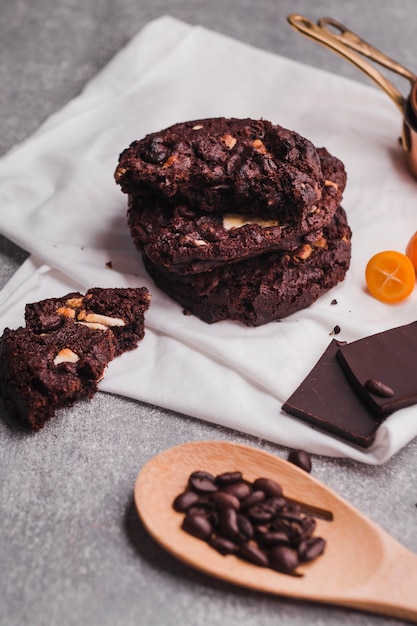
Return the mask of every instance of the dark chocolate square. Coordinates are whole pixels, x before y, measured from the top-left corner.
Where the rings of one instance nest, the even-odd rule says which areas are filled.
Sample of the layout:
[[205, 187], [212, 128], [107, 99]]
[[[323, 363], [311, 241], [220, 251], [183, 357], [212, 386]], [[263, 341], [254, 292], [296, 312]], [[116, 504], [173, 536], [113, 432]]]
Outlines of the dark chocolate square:
[[311, 371], [300, 385], [282, 407], [284, 411], [323, 430], [331, 433], [349, 442], [367, 449], [372, 444], [381, 421], [375, 418], [365, 406], [352, 388], [339, 363], [336, 354], [341, 345], [337, 340], [333, 340]]
[[[408, 324], [375, 334], [339, 347], [337, 354], [338, 360], [350, 382], [367, 406], [379, 417], [384, 417], [397, 410], [417, 403], [417, 376], [415, 370], [417, 354], [417, 322]], [[393, 394], [389, 397], [383, 397], [368, 389], [366, 384], [368, 380], [378, 381], [392, 390]]]

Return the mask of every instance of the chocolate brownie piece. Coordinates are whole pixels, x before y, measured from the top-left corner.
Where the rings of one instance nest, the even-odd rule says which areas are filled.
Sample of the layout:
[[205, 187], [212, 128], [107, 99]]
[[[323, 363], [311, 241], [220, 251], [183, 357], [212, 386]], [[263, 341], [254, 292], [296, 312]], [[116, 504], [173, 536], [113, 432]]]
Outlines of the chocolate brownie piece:
[[88, 327], [103, 330], [110, 329], [114, 335], [116, 355], [135, 348], [144, 335], [144, 316], [150, 304], [150, 294], [146, 288], [92, 288], [84, 295], [78, 292], [74, 292], [59, 298], [51, 298], [35, 303], [27, 304], [25, 310], [26, 326], [38, 333], [49, 332], [58, 329], [66, 323], [87, 325]]
[[417, 379], [415, 374], [414, 367], [417, 351], [417, 321], [412, 323], [391, 329], [363, 338], [340, 347], [337, 354], [339, 362], [350, 382], [365, 404], [380, 418], [385, 417], [394, 411], [417, 403]]
[[258, 326], [286, 316], [310, 305], [330, 289], [343, 280], [350, 264], [351, 248], [351, 233], [344, 210], [340, 206], [331, 223], [324, 229], [323, 236], [313, 245], [305, 244], [299, 249], [290, 253], [271, 253], [197, 274], [178, 275], [152, 263], [146, 255], [143, 256], [144, 264], [157, 286], [182, 305], [187, 310], [209, 323], [229, 319], [239, 321], [249, 326]]
[[108, 363], [115, 357], [136, 347], [145, 334], [145, 315], [150, 303], [150, 294], [146, 288], [121, 288], [107, 289], [93, 288], [85, 294], [73, 292], [59, 298], [52, 298], [25, 305], [26, 327], [13, 330], [6, 328], [0, 340], [0, 394], [13, 415], [25, 422], [34, 430], [39, 430], [58, 408], [70, 405], [82, 398], [91, 398], [96, 391], [98, 382], [102, 379]]
[[13, 416], [26, 423], [33, 430], [39, 430], [45, 423], [59, 408], [70, 405], [83, 398], [91, 398], [97, 390], [97, 383], [103, 377], [107, 364], [115, 357], [115, 346], [112, 334], [108, 331], [94, 330], [82, 325], [65, 325], [59, 329], [52, 332], [38, 334], [28, 328], [20, 328], [13, 330], [6, 328], [0, 342], [0, 390], [6, 405]]
[[165, 267], [173, 272], [181, 274], [203, 272], [224, 264], [246, 259], [271, 251], [291, 251], [305, 243], [310, 243], [320, 238], [322, 228], [329, 223], [337, 207], [346, 183], [346, 173], [340, 160], [321, 148], [318, 152], [325, 177], [325, 184], [320, 204], [324, 209], [311, 215], [301, 223], [281, 223], [277, 220], [263, 219], [258, 216], [233, 213], [233, 206], [228, 213], [204, 213], [184, 205], [171, 206], [166, 203], [162, 204], [139, 196], [129, 196], [128, 222], [132, 237], [137, 248], [144, 251], [147, 257], [156, 265]]
[[184, 204], [192, 209], [207, 213], [230, 212], [232, 206], [234, 211], [278, 220], [287, 223], [302, 222], [312, 215], [318, 220], [321, 209], [319, 205], [325, 185], [325, 180], [316, 148], [311, 142], [297, 133], [272, 124], [265, 120], [214, 118], [180, 123], [136, 141], [121, 153], [115, 173], [115, 179], [125, 193], [135, 196], [145, 196], [152, 202], [168, 203], [174, 206]]
[[364, 405], [349, 383], [338, 362], [336, 355], [341, 345], [338, 341], [332, 340], [327, 349], [300, 385], [282, 406], [284, 411], [340, 438], [363, 448], [369, 448], [374, 440], [380, 423]]

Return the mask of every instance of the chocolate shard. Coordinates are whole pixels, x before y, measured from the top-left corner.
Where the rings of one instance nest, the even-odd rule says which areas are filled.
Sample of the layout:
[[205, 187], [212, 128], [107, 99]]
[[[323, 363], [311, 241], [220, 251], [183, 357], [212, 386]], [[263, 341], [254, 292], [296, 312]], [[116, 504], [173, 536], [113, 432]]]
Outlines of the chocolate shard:
[[[375, 334], [339, 347], [337, 354], [337, 358], [347, 377], [363, 401], [379, 418], [387, 416], [397, 410], [417, 403], [417, 379], [414, 368], [417, 351], [417, 321], [408, 324]], [[370, 385], [369, 380], [376, 381], [377, 385]]]
[[378, 428], [381, 422], [370, 412], [352, 388], [339, 363], [336, 355], [344, 346], [334, 338], [319, 360], [304, 380], [282, 407], [284, 411], [323, 430], [335, 435], [348, 442], [366, 449], [372, 445]]

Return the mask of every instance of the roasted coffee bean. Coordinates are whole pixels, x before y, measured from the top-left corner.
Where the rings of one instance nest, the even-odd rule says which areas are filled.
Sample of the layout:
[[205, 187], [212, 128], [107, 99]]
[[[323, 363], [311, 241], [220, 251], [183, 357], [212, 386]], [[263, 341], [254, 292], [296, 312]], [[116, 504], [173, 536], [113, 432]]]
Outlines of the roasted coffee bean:
[[266, 499], [265, 498], [265, 494], [263, 491], [259, 490], [258, 491], [254, 491], [249, 495], [241, 501], [240, 506], [241, 510], [243, 511], [249, 508], [250, 506], [258, 504]]
[[283, 510], [286, 505], [286, 501], [284, 497], [280, 496], [282, 497], [275, 496], [275, 497], [268, 498], [264, 504], [267, 509], [274, 515]]
[[212, 511], [213, 513], [215, 508], [213, 504], [214, 503], [198, 500], [195, 504], [191, 505], [187, 510], [187, 515], [203, 515], [208, 516]]
[[309, 516], [307, 516], [302, 520], [303, 534], [302, 532], [303, 539], [311, 536], [313, 533], [316, 527], [316, 521], [313, 517]]
[[194, 504], [199, 500], [199, 495], [192, 491], [186, 491], [176, 497], [173, 504], [173, 508], [178, 512], [185, 512], [188, 508]]
[[290, 504], [283, 495], [281, 486], [274, 480], [267, 478], [258, 478], [252, 483], [243, 479], [242, 472], [226, 472], [215, 477], [208, 472], [196, 471], [189, 475], [189, 489], [176, 497], [173, 503], [174, 509], [185, 514], [181, 527], [187, 532], [205, 541], [223, 555], [234, 554], [241, 558], [261, 566], [267, 566], [287, 574], [297, 575], [296, 568], [299, 563], [315, 559], [324, 551], [325, 543], [324, 539], [312, 536], [316, 525], [314, 517], [308, 514], [298, 505]]
[[219, 508], [231, 507], [237, 510], [240, 508], [241, 504], [238, 498], [232, 494], [224, 491], [218, 491], [211, 494], [210, 499], [213, 504]]
[[264, 547], [270, 547], [278, 545], [289, 545], [289, 539], [287, 534], [281, 531], [265, 531], [267, 532], [257, 534], [257, 540], [259, 544]]
[[310, 537], [301, 542], [298, 548], [298, 552], [299, 556], [302, 561], [309, 561], [313, 560], [322, 554], [323, 554], [326, 544], [325, 540], [320, 537]]
[[189, 484], [192, 489], [200, 493], [210, 493], [217, 491], [218, 487], [215, 485], [214, 478], [210, 473], [202, 471], [195, 471], [190, 475], [189, 480]]
[[256, 523], [262, 523], [269, 522], [274, 517], [274, 513], [271, 509], [267, 507], [265, 503], [262, 503], [249, 507], [246, 512], [250, 520]]
[[212, 525], [206, 516], [202, 515], [191, 515], [187, 514], [184, 518], [182, 525], [182, 529], [198, 538], [203, 539], [208, 539], [213, 531]]
[[369, 379], [364, 383], [365, 388], [379, 396], [387, 398], [394, 396], [394, 390], [387, 385], [380, 381], [375, 379]]
[[283, 491], [281, 486], [277, 482], [272, 479], [266, 478], [257, 478], [253, 483], [253, 490], [260, 490], [264, 492], [268, 496], [282, 496]]
[[250, 521], [247, 517], [241, 514], [237, 514], [237, 520], [238, 526], [240, 533], [244, 536], [246, 540], [248, 540], [252, 538], [254, 534], [254, 530], [253, 526]]
[[303, 518], [295, 516], [294, 514], [283, 514], [282, 516], [276, 517], [271, 524], [271, 529], [286, 533], [291, 543], [296, 544], [298, 543], [307, 536], [303, 523]]
[[288, 461], [293, 464], [299, 467], [309, 473], [311, 472], [312, 468], [312, 464], [311, 459], [308, 453], [302, 450], [296, 449], [290, 451], [288, 457]]
[[229, 554], [237, 554], [239, 550], [239, 546], [235, 543], [228, 539], [220, 536], [216, 536], [208, 540], [209, 545], [215, 549], [219, 552], [224, 555]]
[[260, 548], [256, 544], [250, 543], [245, 543], [240, 546], [239, 553], [238, 553], [240, 557], [253, 563], [259, 566], [268, 567], [268, 557], [266, 553]]
[[300, 560], [297, 551], [285, 545], [279, 545], [271, 548], [268, 552], [270, 566], [274, 569], [287, 574], [293, 573], [299, 564]]
[[219, 516], [218, 533], [222, 536], [230, 539], [238, 543], [242, 543], [245, 539], [240, 531], [238, 521], [238, 515], [235, 509], [231, 508], [224, 508], [219, 511]]
[[243, 481], [239, 481], [228, 485], [224, 487], [223, 491], [230, 493], [236, 497], [240, 500], [243, 500], [251, 494], [252, 490], [251, 486], [247, 483]]
[[242, 472], [238, 471], [233, 471], [235, 472], [226, 472], [216, 476], [215, 481], [218, 485], [223, 486], [229, 485], [238, 482], [242, 481]]

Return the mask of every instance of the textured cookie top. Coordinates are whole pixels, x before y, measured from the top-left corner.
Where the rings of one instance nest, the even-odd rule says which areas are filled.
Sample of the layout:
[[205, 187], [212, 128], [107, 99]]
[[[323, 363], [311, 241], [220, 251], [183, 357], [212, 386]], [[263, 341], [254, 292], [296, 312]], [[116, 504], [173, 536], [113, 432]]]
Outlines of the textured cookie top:
[[318, 154], [313, 144], [299, 134], [264, 120], [216, 118], [179, 123], [159, 132], [150, 134], [139, 141], [135, 141], [121, 154], [114, 178], [125, 193], [132, 195], [151, 196], [176, 204], [184, 203], [203, 212], [218, 212], [229, 210], [232, 205], [237, 213], [249, 213], [287, 221], [295, 213], [305, 215], [314, 210], [321, 199], [325, 182]]

